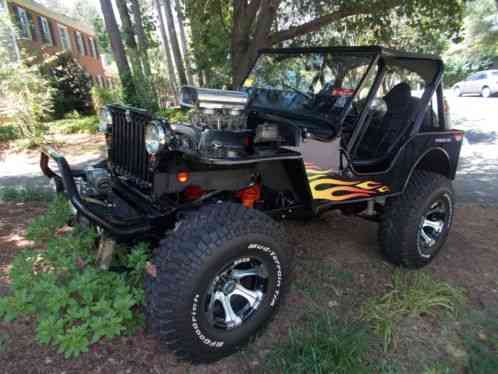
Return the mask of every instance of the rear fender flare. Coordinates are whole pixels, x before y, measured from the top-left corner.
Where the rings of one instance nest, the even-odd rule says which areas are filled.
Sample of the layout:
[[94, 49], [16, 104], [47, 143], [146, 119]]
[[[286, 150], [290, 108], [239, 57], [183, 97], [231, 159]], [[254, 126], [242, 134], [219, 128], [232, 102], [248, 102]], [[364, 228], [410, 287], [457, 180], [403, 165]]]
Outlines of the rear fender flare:
[[435, 147], [427, 150], [420, 156], [411, 168], [402, 190], [403, 193], [408, 185], [415, 170], [419, 169], [443, 175], [449, 179], [452, 179], [452, 176], [450, 158], [448, 152], [444, 149], [440, 147]]

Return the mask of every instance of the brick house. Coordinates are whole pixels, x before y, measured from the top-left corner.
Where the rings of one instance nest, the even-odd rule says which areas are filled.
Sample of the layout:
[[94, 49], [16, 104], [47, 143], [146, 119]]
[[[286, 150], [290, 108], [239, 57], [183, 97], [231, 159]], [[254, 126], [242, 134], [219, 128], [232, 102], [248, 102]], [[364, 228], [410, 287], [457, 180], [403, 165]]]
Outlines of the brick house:
[[[80, 21], [55, 12], [44, 6], [32, 0], [0, 0], [0, 11], [8, 12], [12, 21], [18, 28], [18, 34], [12, 39], [16, 51], [22, 50], [35, 57], [43, 53], [51, 55], [64, 50], [70, 51], [75, 58], [91, 77], [94, 83], [102, 87], [107, 87], [112, 84], [112, 78], [107, 75], [104, 69], [98, 47], [95, 32], [91, 26]], [[15, 54], [19, 57], [19, 51]]]

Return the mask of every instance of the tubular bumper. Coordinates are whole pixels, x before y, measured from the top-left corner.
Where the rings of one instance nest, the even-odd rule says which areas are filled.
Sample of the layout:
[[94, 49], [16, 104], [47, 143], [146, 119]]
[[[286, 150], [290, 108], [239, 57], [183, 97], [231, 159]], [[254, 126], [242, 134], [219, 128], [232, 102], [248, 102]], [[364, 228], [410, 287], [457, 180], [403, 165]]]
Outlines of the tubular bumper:
[[[64, 193], [77, 211], [91, 222], [105, 230], [113, 236], [122, 237], [130, 237], [146, 233], [153, 228], [146, 219], [134, 223], [99, 214], [90, 208], [89, 204], [84, 201], [81, 197], [75, 183], [74, 178], [83, 175], [82, 171], [78, 170], [71, 170], [71, 169], [66, 159], [52, 147], [46, 147], [41, 151], [40, 167], [45, 176], [55, 181], [57, 193]], [[51, 170], [48, 164], [51, 157], [57, 163], [60, 175]]]

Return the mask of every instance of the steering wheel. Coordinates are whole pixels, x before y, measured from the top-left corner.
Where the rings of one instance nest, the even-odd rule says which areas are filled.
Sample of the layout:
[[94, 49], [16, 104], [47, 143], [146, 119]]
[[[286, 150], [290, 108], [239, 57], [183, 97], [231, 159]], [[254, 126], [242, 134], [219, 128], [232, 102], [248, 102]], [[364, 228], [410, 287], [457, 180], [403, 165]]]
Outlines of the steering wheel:
[[291, 90], [303, 96], [309, 100], [313, 100], [313, 98], [311, 95], [300, 90], [287, 84], [282, 82], [282, 85], [286, 88]]

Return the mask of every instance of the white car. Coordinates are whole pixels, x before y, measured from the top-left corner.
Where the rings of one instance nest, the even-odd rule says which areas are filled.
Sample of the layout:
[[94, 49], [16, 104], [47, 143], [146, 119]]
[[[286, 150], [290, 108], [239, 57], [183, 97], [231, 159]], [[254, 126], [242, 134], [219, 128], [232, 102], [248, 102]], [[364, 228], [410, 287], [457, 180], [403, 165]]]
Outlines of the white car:
[[482, 97], [487, 98], [494, 94], [498, 93], [498, 70], [488, 70], [475, 73], [469, 76], [466, 80], [458, 82], [454, 85], [453, 90], [456, 96], [461, 96], [465, 94], [480, 94]]

